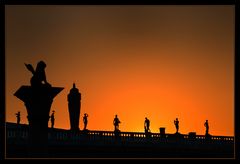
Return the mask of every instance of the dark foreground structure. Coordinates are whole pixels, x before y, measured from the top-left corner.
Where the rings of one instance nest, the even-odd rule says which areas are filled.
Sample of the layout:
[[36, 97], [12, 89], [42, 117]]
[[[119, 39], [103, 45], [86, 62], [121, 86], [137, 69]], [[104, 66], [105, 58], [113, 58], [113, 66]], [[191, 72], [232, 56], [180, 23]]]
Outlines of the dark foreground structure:
[[[234, 137], [220, 136], [213, 136], [197, 135], [193, 133], [189, 133], [188, 135], [180, 134], [143, 133], [132, 132], [96, 131], [83, 130], [78, 131], [50, 128], [48, 130], [48, 139], [43, 152], [43, 149], [35, 150], [29, 141], [29, 126], [22, 124], [18, 125], [14, 123], [6, 123], [6, 158], [62, 158], [234, 158]], [[30, 151], [34, 150], [34, 154]]]

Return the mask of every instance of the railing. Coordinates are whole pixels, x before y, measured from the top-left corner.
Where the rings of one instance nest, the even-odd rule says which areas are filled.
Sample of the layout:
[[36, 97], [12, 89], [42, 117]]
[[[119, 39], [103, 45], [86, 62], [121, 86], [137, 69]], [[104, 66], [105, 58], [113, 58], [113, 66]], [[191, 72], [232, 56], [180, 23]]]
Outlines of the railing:
[[[213, 136], [207, 137], [204, 135], [198, 135], [192, 136], [184, 134], [179, 135], [171, 134], [165, 134], [163, 135], [159, 133], [154, 133], [132, 132], [120, 132], [116, 133], [112, 131], [83, 131], [73, 132], [69, 130], [57, 129], [49, 129], [48, 135], [49, 143], [56, 144], [87, 144], [91, 143], [96, 144], [101, 144], [126, 143], [147, 143], [160, 144], [176, 142], [183, 143], [204, 143], [208, 142], [219, 144], [225, 143], [230, 144], [234, 144], [234, 137], [230, 136]], [[6, 137], [8, 141], [17, 141], [16, 139], [24, 141], [28, 141], [29, 133], [28, 127], [10, 127], [6, 129]]]

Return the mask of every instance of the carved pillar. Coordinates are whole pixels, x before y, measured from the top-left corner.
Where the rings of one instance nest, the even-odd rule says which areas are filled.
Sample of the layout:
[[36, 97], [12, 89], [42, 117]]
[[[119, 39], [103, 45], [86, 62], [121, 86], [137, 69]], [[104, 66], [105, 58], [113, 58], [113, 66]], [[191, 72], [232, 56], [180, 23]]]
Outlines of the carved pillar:
[[70, 119], [70, 122], [71, 130], [76, 131], [80, 130], [79, 129], [79, 119], [80, 115], [81, 99], [81, 94], [80, 94], [78, 89], [76, 87], [74, 82], [73, 86], [72, 90], [71, 88], [69, 95], [68, 93], [68, 107]]

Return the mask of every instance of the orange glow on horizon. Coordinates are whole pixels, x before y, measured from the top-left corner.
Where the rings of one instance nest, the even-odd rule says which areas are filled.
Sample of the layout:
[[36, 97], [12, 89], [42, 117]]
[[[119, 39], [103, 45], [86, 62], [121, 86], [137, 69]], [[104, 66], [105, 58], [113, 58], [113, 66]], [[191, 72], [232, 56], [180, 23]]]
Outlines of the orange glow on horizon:
[[27, 113], [23, 102], [12, 95], [22, 85], [30, 85], [31, 73], [25, 68], [24, 63], [30, 63], [35, 67], [38, 60], [43, 60], [47, 63], [46, 74], [48, 82], [57, 87], [64, 87], [63, 91], [55, 97], [51, 110], [55, 110], [55, 128], [70, 129], [67, 100], [67, 96], [74, 82], [82, 95], [79, 128], [83, 130], [83, 123], [82, 118], [84, 113], [89, 113], [87, 130], [105, 130], [110, 131], [114, 130], [113, 122], [114, 116], [117, 114], [121, 122], [120, 131], [144, 132], [144, 118], [149, 117], [151, 132], [159, 133], [159, 127], [166, 127], [166, 133], [175, 133], [174, 119], [179, 118], [180, 133], [187, 134], [191, 131], [203, 136], [205, 132], [204, 121], [209, 120], [209, 132], [213, 135], [221, 135], [234, 136], [234, 14], [234, 6], [178, 7], [174, 6], [167, 8], [163, 6], [155, 7], [151, 6], [119, 7], [92, 7], [88, 6], [66, 7], [6, 6], [6, 122], [16, 122], [15, 113], [19, 110], [22, 115], [22, 123], [27, 123], [26, 119]]

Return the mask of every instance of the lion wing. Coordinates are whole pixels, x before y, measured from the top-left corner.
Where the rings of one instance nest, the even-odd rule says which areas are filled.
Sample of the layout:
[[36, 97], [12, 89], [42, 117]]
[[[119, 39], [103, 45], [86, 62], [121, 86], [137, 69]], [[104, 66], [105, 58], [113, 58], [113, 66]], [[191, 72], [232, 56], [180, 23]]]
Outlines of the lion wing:
[[27, 69], [31, 72], [32, 72], [33, 75], [35, 72], [33, 66], [30, 64], [26, 64], [24, 63]]

